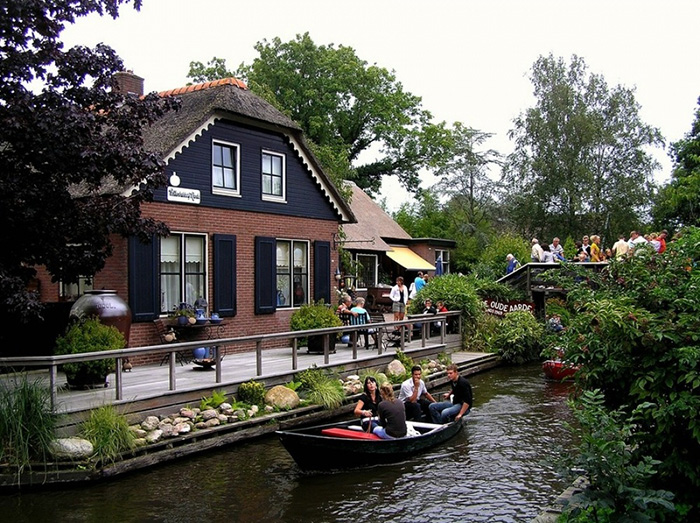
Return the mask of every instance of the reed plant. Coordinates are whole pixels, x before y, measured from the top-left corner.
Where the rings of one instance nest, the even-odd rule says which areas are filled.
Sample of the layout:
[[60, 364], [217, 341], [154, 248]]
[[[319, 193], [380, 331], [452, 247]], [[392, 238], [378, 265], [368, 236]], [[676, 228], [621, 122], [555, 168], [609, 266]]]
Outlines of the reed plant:
[[47, 462], [49, 444], [54, 437], [54, 432], [56, 421], [52, 412], [50, 391], [38, 380], [30, 382], [26, 375], [22, 374], [8, 382], [4, 381], [0, 383], [0, 462], [5, 463], [17, 468], [19, 473], [33, 461]]
[[125, 416], [117, 411], [113, 405], [105, 405], [91, 411], [89, 416], [81, 425], [80, 431], [82, 436], [94, 445], [94, 457], [103, 463], [112, 462], [121, 457], [123, 453], [133, 449], [135, 437], [129, 426]]
[[332, 409], [339, 407], [345, 398], [345, 394], [340, 380], [335, 377], [327, 375], [319, 369], [311, 368], [301, 372], [298, 376], [298, 380], [302, 383], [301, 388], [305, 393], [308, 400], [312, 403], [324, 406], [325, 408]]

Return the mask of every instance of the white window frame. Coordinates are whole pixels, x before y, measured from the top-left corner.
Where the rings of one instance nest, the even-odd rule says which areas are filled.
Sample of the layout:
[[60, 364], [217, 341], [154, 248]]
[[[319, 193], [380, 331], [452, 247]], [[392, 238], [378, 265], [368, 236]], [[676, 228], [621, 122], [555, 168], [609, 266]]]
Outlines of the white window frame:
[[[358, 267], [362, 266], [359, 261], [360, 257], [374, 258], [374, 281], [372, 286], [377, 286], [378, 281], [379, 265], [379, 259], [376, 254], [364, 253], [355, 253], [355, 261]], [[360, 275], [356, 273], [356, 281], [358, 285], [357, 290], [365, 290], [369, 287], [359, 287], [360, 279]]]
[[437, 263], [438, 258], [442, 256], [443, 274], [450, 274], [450, 250], [435, 249], [435, 263]]
[[89, 276], [78, 276], [78, 283], [66, 283], [62, 281], [60, 282], [59, 293], [59, 301], [68, 302], [75, 301], [80, 297], [84, 295], [86, 291], [94, 290], [93, 289], [94, 278]]
[[[208, 267], [208, 253], [209, 247], [207, 234], [178, 231], [171, 231], [170, 237], [174, 236], [178, 236], [180, 240], [180, 249], [179, 272], [180, 302], [185, 302], [194, 307], [194, 302], [199, 296], [194, 297], [191, 303], [187, 302], [187, 293], [186, 289], [187, 275], [193, 273], [187, 273], [186, 268], [186, 254], [184, 247], [186, 238], [191, 237], [203, 238], [202, 268], [203, 286], [203, 298], [208, 301], [209, 276]], [[159, 243], [158, 262], [158, 273], [160, 292], [160, 312], [161, 316], [167, 315], [172, 312], [172, 308], [169, 310], [164, 310], [164, 291], [162, 287], [162, 274], [161, 270], [162, 262], [162, 243]]]
[[[210, 164], [211, 170], [211, 179], [212, 193], [219, 195], [237, 197], [241, 197], [240, 176], [240, 164], [241, 160], [240, 155], [240, 145], [235, 143], [223, 141], [224, 140], [213, 139], [211, 146], [211, 160]], [[231, 188], [214, 185], [214, 147], [216, 146], [226, 147], [235, 150], [235, 160], [234, 164], [235, 172], [235, 178], [236, 188]]]
[[[287, 238], [277, 238], [276, 242], [289, 242], [290, 247], [289, 251], [290, 263], [289, 267], [290, 285], [288, 289], [288, 294], [285, 298], [285, 304], [277, 303], [277, 309], [298, 309], [301, 305], [309, 303], [309, 291], [311, 275], [310, 258], [310, 242], [306, 240]], [[294, 305], [294, 245], [301, 243], [306, 244], [306, 273], [301, 273], [301, 275], [306, 275], [306, 286], [301, 288], [304, 292], [304, 301], [299, 305]], [[275, 285], [277, 285], [280, 274], [286, 274], [277, 272], [277, 253], [275, 263], [276, 268], [275, 275]]]
[[[261, 184], [261, 200], [282, 203], [286, 203], [286, 155], [278, 152], [263, 149], [261, 152], [261, 176], [260, 180]], [[263, 156], [265, 155], [273, 156], [281, 158], [281, 165], [282, 169], [281, 180], [282, 195], [266, 194], [263, 191], [263, 179], [266, 174], [262, 171], [263, 161]], [[267, 175], [272, 176], [272, 173]]]

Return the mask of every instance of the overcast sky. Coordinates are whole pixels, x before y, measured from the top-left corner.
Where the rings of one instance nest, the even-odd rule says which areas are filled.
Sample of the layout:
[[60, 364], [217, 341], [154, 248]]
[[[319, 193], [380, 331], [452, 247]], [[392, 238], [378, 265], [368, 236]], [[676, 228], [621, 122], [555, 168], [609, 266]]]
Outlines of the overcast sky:
[[[208, 62], [214, 55], [225, 59], [230, 70], [257, 57], [253, 47], [259, 40], [279, 37], [285, 42], [307, 31], [316, 43], [352, 46], [361, 60], [393, 70], [406, 90], [423, 98], [423, 105], [439, 121], [458, 122], [495, 135], [487, 146], [508, 154], [513, 146], [506, 136], [514, 117], [534, 103], [528, 72], [537, 57], [551, 53], [569, 60], [573, 53], [584, 58], [591, 72], [604, 74], [608, 84], [635, 87], [643, 121], [659, 128], [669, 144], [689, 132], [700, 91], [700, 58], [697, 25], [700, 18], [700, 0], [645, 0], [545, 0], [365, 1], [301, 0], [291, 1], [259, 0], [244, 2], [229, 0], [146, 0], [140, 13], [127, 6], [118, 19], [91, 17], [81, 19], [62, 34], [66, 45], [106, 43], [117, 51], [128, 69], [145, 78], [145, 91], [160, 91], [186, 85], [190, 61]], [[397, 184], [386, 184], [382, 192], [391, 211], [408, 198]], [[656, 179], [667, 180], [671, 165], [664, 150], [655, 154], [664, 165]]]

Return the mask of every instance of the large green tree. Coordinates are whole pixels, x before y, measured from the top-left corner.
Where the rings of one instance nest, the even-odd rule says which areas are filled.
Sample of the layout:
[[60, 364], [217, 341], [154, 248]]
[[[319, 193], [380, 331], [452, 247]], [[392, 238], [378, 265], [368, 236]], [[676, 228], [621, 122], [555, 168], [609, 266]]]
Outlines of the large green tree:
[[[341, 45], [316, 45], [307, 32], [286, 43], [277, 38], [260, 41], [255, 47], [259, 55], [250, 65], [240, 65], [236, 75], [247, 82], [251, 89], [284, 111], [302, 127], [306, 134], [317, 146], [316, 152], [325, 166], [347, 178], [352, 178], [362, 189], [377, 191], [384, 176], [396, 176], [408, 190], [417, 190], [420, 169], [437, 165], [446, 155], [446, 141], [449, 133], [443, 124], [434, 124], [430, 113], [421, 106], [421, 98], [406, 91], [393, 72], [360, 59], [353, 48]], [[227, 70], [220, 59], [214, 58], [206, 67], [197, 61], [191, 64], [189, 77], [198, 81], [216, 79]]]
[[28, 317], [40, 312], [38, 294], [27, 289], [37, 266], [44, 265], [55, 279], [74, 283], [79, 276], [90, 276], [100, 270], [112, 250], [110, 236], [115, 233], [148, 235], [167, 231], [163, 224], [140, 217], [140, 204], [150, 198], [155, 187], [165, 182], [161, 159], [143, 149], [141, 130], [175, 103], [154, 94], [141, 99], [116, 92], [113, 88], [113, 73], [123, 70], [122, 62], [111, 48], [101, 45], [93, 49], [76, 47], [66, 50], [58, 38], [65, 25], [89, 13], [107, 14], [116, 17], [123, 0], [49, 0], [28, 2], [3, 2], [0, 19], [0, 178], [0, 221], [3, 225], [3, 248], [0, 257], [0, 313], [5, 317]]
[[515, 151], [509, 156], [503, 179], [508, 183], [507, 201], [510, 217], [530, 234], [547, 238], [555, 235], [561, 237], [595, 233], [611, 239], [615, 234], [635, 227], [650, 206], [653, 192], [653, 173], [659, 166], [648, 151], [648, 147], [662, 145], [661, 132], [642, 121], [633, 90], [622, 86], [609, 87], [602, 75], [589, 73], [583, 59], [574, 55], [568, 65], [562, 58], [540, 56], [533, 66], [531, 76], [536, 104], [516, 117], [510, 136], [515, 142]]
[[676, 228], [684, 226], [695, 226], [700, 225], [700, 97], [697, 102], [699, 106], [695, 112], [695, 119], [690, 130], [684, 138], [672, 144], [671, 149], [674, 160], [674, 168], [670, 182], [659, 190], [656, 200], [653, 215], [656, 222], [662, 228]]

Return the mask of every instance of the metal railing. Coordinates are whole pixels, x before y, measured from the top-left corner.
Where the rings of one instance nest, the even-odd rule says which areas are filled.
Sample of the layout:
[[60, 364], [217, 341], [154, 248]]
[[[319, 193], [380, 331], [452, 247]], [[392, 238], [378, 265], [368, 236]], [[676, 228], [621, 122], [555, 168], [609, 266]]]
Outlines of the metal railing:
[[[126, 358], [132, 359], [139, 356], [154, 356], [164, 358], [168, 354], [169, 390], [176, 391], [176, 355], [179, 351], [195, 349], [205, 344], [214, 351], [215, 380], [217, 384], [222, 382], [221, 362], [223, 357], [221, 346], [255, 345], [256, 369], [256, 378], [263, 375], [263, 343], [284, 339], [291, 340], [291, 370], [296, 371], [298, 367], [298, 357], [299, 339], [311, 336], [324, 336], [323, 360], [325, 365], [330, 364], [331, 353], [330, 342], [330, 335], [352, 333], [352, 359], [357, 360], [357, 341], [359, 336], [353, 333], [370, 329], [387, 332], [391, 329], [399, 329], [403, 332], [400, 337], [400, 347], [404, 351], [406, 338], [411, 339], [411, 325], [419, 321], [412, 315], [412, 319], [360, 325], [267, 334], [155, 345], [97, 352], [65, 355], [15, 357], [0, 357], [0, 368], [12, 370], [20, 368], [48, 368], [52, 407], [57, 406], [58, 396], [58, 376], [59, 366], [68, 363], [75, 363], [115, 358], [116, 362], [115, 371], [115, 397], [117, 401], [124, 399], [122, 362]], [[421, 347], [426, 347], [431, 325], [436, 322], [441, 322], [440, 331], [440, 344], [445, 344], [446, 328], [448, 318], [457, 318], [457, 331], [461, 336], [462, 326], [461, 314], [457, 311], [430, 315], [422, 315], [419, 322], [423, 324], [421, 339]], [[382, 350], [382, 342], [376, 344], [380, 355]]]

